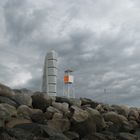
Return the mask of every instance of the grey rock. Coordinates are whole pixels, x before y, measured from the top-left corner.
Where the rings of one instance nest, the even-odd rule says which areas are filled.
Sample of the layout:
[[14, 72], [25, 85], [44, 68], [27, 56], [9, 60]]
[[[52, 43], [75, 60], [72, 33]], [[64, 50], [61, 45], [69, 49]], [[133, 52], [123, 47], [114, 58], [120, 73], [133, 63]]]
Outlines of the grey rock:
[[64, 132], [69, 130], [70, 128], [70, 121], [67, 119], [63, 119], [65, 118], [61, 119], [55, 118], [56, 119], [49, 120], [47, 124], [49, 124], [47, 125], [58, 130], [61, 132]]
[[32, 106], [32, 99], [30, 94], [21, 93], [23, 94], [21, 94], [17, 93], [11, 98], [19, 105], [26, 105], [30, 107]]
[[79, 134], [75, 132], [69, 131], [68, 131], [64, 133], [70, 140], [79, 140], [80, 138]]
[[69, 111], [69, 104], [64, 102], [64, 103], [53, 102], [52, 105], [53, 107], [65, 113]]
[[32, 95], [32, 104], [33, 108], [38, 109], [40, 109], [44, 112], [46, 112], [46, 110], [52, 103], [52, 98], [45, 94], [39, 93], [34, 93], [36, 94]]
[[14, 91], [10, 88], [7, 86], [0, 83], [0, 96], [11, 97], [15, 95]]
[[5, 120], [3, 121], [8, 121], [9, 120], [13, 117], [17, 116], [17, 112], [15, 107], [5, 103], [1, 103], [0, 106], [0, 119]]
[[8, 97], [0, 96], [0, 103], [6, 103], [12, 106], [17, 107], [18, 107], [18, 104], [16, 102], [9, 98]]
[[116, 137], [120, 140], [138, 140], [138, 137], [136, 135], [128, 133], [118, 133], [120, 134]]
[[65, 136], [65, 135], [61, 133], [56, 133], [58, 134], [55, 134], [48, 139], [53, 140], [71, 140]]
[[81, 101], [80, 99], [69, 98], [68, 100], [68, 98], [60, 97], [56, 97], [56, 102], [63, 103], [64, 103], [64, 102], [69, 104], [71, 107], [72, 105], [79, 106], [80, 107], [82, 102]]

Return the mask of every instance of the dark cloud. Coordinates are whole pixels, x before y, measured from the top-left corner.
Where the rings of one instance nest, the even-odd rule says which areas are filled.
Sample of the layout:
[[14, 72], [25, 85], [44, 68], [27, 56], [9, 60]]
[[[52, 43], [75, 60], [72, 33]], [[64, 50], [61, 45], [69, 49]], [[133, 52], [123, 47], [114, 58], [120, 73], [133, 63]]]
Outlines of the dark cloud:
[[46, 53], [52, 49], [57, 50], [59, 57], [59, 68], [58, 89], [58, 94], [62, 96], [63, 88], [63, 75], [65, 69], [70, 68], [74, 70], [75, 82], [74, 86], [76, 97], [88, 97], [96, 100], [110, 103], [127, 104], [127, 105], [140, 106], [138, 98], [140, 89], [139, 87], [140, 81], [139, 79], [140, 75], [139, 71], [140, 67], [139, 61], [140, 59], [140, 49], [139, 47], [140, 43], [139, 38], [140, 34], [139, 3], [138, 1], [124, 0], [123, 2], [120, 0], [116, 1], [108, 0], [107, 1], [101, 0], [94, 0], [96, 1], [89, 0], [85, 1], [81, 0], [60, 0], [59, 2], [56, 0], [39, 0], [41, 1], [25, 0], [20, 1], [18, 0], [2, 0], [0, 3], [0, 16], [1, 20], [0, 27], [0, 81], [14, 88], [21, 88], [25, 87], [34, 90], [41, 90], [41, 85], [42, 71], [44, 60]]

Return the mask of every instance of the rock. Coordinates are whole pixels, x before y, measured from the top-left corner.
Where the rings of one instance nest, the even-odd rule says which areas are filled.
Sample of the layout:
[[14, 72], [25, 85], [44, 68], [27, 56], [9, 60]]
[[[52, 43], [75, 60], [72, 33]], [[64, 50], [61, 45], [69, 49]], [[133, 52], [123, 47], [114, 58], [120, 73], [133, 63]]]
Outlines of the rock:
[[0, 134], [0, 139], [3, 140], [17, 140], [17, 139], [12, 137], [8, 134], [6, 132], [2, 132], [4, 133]]
[[103, 116], [105, 120], [105, 121], [109, 121], [114, 123], [117, 124], [122, 124], [123, 122], [127, 122], [127, 118], [114, 112], [106, 112], [108, 113], [104, 113]]
[[[11, 129], [7, 129], [7, 133], [12, 137], [17, 139], [15, 140], [33, 140], [34, 138], [34, 134], [29, 132], [29, 131], [24, 130], [20, 128], [13, 128]], [[11, 140], [10, 138], [9, 140]], [[6, 140], [7, 140], [7, 139], [6, 138]]]
[[31, 117], [32, 121], [40, 124], [47, 124], [47, 118], [45, 113], [34, 113], [36, 114], [32, 114]]
[[79, 140], [80, 138], [78, 133], [70, 131], [68, 131], [64, 133], [66, 136], [67, 137], [71, 140]]
[[46, 111], [48, 112], [45, 112], [46, 119], [49, 120], [53, 118], [53, 113]]
[[2, 84], [0, 84], [0, 96], [11, 97], [13, 97], [15, 95], [14, 91], [10, 88]]
[[5, 103], [1, 103], [0, 106], [0, 119], [7, 121], [11, 119], [13, 117], [17, 116], [17, 112], [15, 107]]
[[31, 120], [23, 119], [13, 119], [7, 123], [6, 124], [7, 129], [8, 128], [12, 128], [17, 125], [22, 124], [32, 123], [32, 121]]
[[60, 134], [63, 135], [60, 131], [50, 126], [46, 125], [42, 125], [35, 123], [31, 123], [33, 124], [24, 124], [15, 126], [15, 128], [22, 129], [25, 131], [29, 132], [30, 133], [34, 134], [34, 136], [39, 137], [43, 137], [47, 138], [55, 136], [56, 134]]
[[0, 96], [0, 103], [5, 103], [15, 107], [18, 107], [17, 103], [11, 99], [7, 97]]
[[89, 117], [89, 113], [88, 115], [87, 111], [83, 110], [76, 106], [71, 106], [71, 110], [73, 113], [73, 115], [71, 119], [72, 126], [71, 127], [71, 131], [77, 132], [81, 137], [87, 135], [87, 134], [91, 134], [95, 132], [96, 130], [96, 125], [93, 121], [91, 117]]
[[112, 106], [117, 113], [126, 117], [127, 118], [128, 117], [129, 109], [127, 106], [121, 105], [122, 106], [116, 105], [112, 105]]
[[64, 103], [53, 102], [52, 105], [53, 107], [63, 112], [64, 112], [64, 113], [69, 111], [69, 104], [64, 102]]
[[128, 119], [130, 120], [134, 120], [138, 122], [139, 122], [139, 112], [136, 110], [131, 108], [128, 115]]
[[120, 140], [138, 140], [138, 137], [136, 135], [128, 133], [118, 133], [120, 134], [116, 137]]
[[81, 140], [109, 140], [105, 137], [106, 136], [100, 133], [95, 133], [91, 135], [88, 135]]
[[67, 138], [64, 134], [60, 133], [59, 133], [57, 134], [56, 134], [50, 137], [49, 139], [52, 140], [71, 140]]
[[86, 118], [87, 120], [89, 116], [87, 112], [88, 111], [83, 110], [80, 108], [76, 106], [71, 106], [71, 108], [70, 108], [72, 112], [74, 112], [72, 117], [73, 121], [78, 122], [82, 122], [86, 120]]
[[90, 105], [90, 107], [95, 109], [99, 103], [96, 102], [91, 100], [91, 99], [84, 98], [80, 98], [81, 102], [81, 106], [88, 105]]
[[60, 97], [56, 97], [56, 102], [63, 103], [64, 103], [64, 102], [69, 104], [69, 106], [76, 105], [74, 106], [79, 106], [80, 108], [81, 104], [81, 100], [79, 99], [71, 98], [67, 99], [69, 98]]
[[132, 120], [131, 120], [128, 122], [132, 125], [132, 129], [133, 127], [134, 129], [138, 127], [138, 123], [136, 121]]
[[33, 108], [38, 109], [40, 109], [44, 112], [46, 112], [46, 110], [52, 103], [52, 98], [47, 95], [39, 93], [35, 93], [37, 94], [32, 95], [32, 102]]
[[26, 105], [20, 105], [17, 110], [18, 115], [24, 118], [31, 119], [29, 118], [33, 115], [31, 114], [34, 114], [42, 113], [42, 110], [38, 109], [34, 109], [30, 108]]
[[4, 120], [2, 119], [0, 119], [0, 127], [4, 127], [5, 125]]
[[54, 113], [53, 118], [54, 119], [62, 119], [63, 118], [63, 114], [61, 113]]
[[101, 130], [106, 127], [106, 125], [104, 119], [100, 113], [100, 112], [96, 110], [91, 108], [87, 108], [86, 110], [89, 114], [89, 115], [93, 121], [96, 125], [97, 130]]
[[32, 106], [32, 99], [30, 94], [22, 93], [23, 94], [17, 93], [16, 92], [15, 96], [12, 97], [12, 98], [19, 106], [22, 105], [26, 105], [30, 107]]
[[58, 130], [62, 132], [68, 131], [70, 128], [70, 121], [67, 119], [60, 119], [54, 118], [56, 119], [49, 120], [47, 124], [49, 124], [47, 125]]

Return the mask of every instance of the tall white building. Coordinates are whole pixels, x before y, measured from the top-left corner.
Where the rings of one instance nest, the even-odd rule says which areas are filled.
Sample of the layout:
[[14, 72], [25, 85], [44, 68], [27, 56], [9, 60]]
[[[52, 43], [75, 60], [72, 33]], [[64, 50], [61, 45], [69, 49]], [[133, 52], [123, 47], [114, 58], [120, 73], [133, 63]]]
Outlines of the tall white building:
[[56, 52], [52, 50], [51, 52], [47, 53], [46, 57], [45, 58], [44, 68], [43, 73], [43, 77], [42, 88], [42, 92], [44, 92], [48, 94], [50, 96], [56, 96], [57, 92], [57, 54]]

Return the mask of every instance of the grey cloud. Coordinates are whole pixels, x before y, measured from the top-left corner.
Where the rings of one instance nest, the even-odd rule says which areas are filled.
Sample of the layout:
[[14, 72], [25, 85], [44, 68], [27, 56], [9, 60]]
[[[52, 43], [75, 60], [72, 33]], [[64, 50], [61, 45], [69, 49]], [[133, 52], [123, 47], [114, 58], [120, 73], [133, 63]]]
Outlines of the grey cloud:
[[[139, 70], [140, 66], [139, 62], [140, 58], [139, 53], [140, 53], [139, 44], [140, 44], [139, 37], [140, 36], [139, 29], [139, 15], [136, 14], [139, 10], [135, 8], [137, 1], [133, 2], [130, 0], [126, 0], [123, 2], [119, 0], [115, 2], [110, 0], [105, 1], [101, 0], [95, 1], [90, 0], [84, 1], [79, 0], [77, 1], [72, 0], [58, 2], [57, 0], [49, 1], [42, 0], [37, 2], [26, 0], [21, 1], [17, 0], [7, 0], [0, 6], [0, 10], [4, 11], [0, 15], [1, 19], [6, 19], [0, 26], [3, 30], [0, 34], [0, 38], [2, 35], [0, 50], [0, 80], [6, 84], [13, 86], [13, 88], [21, 88], [25, 87], [34, 90], [40, 90], [41, 84], [42, 70], [45, 56], [48, 51], [52, 49], [57, 50], [59, 57], [59, 63], [58, 94], [62, 96], [63, 88], [63, 75], [65, 69], [70, 68], [74, 70], [75, 82], [74, 86], [75, 88], [76, 97], [88, 97], [100, 101], [111, 103], [125, 104], [139, 106], [138, 100], [140, 91], [139, 86], [140, 82], [139, 77], [140, 77]], [[20, 79], [23, 77], [24, 81]], [[35, 3], [39, 3], [36, 6]]]

